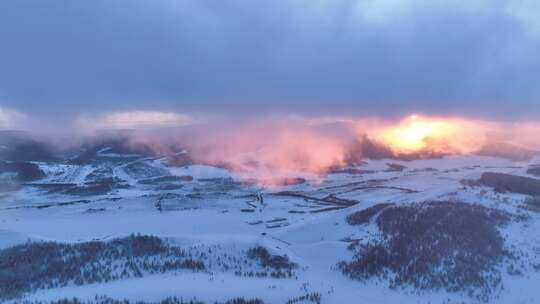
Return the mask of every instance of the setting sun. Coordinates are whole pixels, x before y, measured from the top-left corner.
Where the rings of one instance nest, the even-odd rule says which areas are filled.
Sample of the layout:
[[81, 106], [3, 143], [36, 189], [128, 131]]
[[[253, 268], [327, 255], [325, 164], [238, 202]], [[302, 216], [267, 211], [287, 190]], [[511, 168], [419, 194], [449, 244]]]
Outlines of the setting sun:
[[435, 141], [448, 136], [453, 133], [455, 126], [448, 122], [441, 119], [430, 119], [422, 118], [416, 115], [412, 115], [397, 125], [386, 128], [379, 132], [378, 138], [397, 152], [406, 153], [415, 152], [426, 148], [429, 141]]

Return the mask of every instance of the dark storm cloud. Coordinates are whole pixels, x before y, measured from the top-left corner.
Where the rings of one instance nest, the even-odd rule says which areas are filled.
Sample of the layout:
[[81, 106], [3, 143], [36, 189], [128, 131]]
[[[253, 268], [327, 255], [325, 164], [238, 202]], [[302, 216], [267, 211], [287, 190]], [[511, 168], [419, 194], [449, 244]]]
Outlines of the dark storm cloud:
[[344, 115], [400, 115], [406, 112], [452, 113], [501, 118], [536, 117], [540, 114], [540, 89], [536, 82], [540, 74], [538, 24], [526, 16], [527, 7], [514, 7], [511, 1], [398, 1], [394, 0], [334, 1], [261, 1], [217, 0], [167, 1], [105, 0], [83, 1], [63, 0], [51, 1], [5, 0], [0, 2], [0, 106], [42, 117], [75, 117], [82, 114], [116, 111], [151, 110], [184, 112], [241, 113], [269, 112]]

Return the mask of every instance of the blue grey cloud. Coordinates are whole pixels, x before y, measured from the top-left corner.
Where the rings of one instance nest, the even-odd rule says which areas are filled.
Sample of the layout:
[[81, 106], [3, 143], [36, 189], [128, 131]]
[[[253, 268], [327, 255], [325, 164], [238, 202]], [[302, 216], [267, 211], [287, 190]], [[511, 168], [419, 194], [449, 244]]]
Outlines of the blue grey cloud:
[[536, 118], [540, 113], [540, 89], [537, 83], [540, 73], [540, 24], [532, 11], [539, 8], [534, 1], [473, 1], [353, 0], [335, 1], [163, 0], [154, 1], [132, 0], [59, 0], [55, 1], [5, 0], [0, 2], [0, 105], [34, 115], [58, 119], [58, 113], [67, 118], [87, 113], [144, 110], [254, 114], [263, 112], [338, 115], [398, 115], [417, 111], [436, 114], [457, 114], [498, 118]]

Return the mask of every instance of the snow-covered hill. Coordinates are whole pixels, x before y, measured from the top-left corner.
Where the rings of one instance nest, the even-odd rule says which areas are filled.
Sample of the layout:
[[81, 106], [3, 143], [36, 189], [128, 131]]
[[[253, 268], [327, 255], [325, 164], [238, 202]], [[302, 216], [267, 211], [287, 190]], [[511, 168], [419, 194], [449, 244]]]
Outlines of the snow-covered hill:
[[232, 172], [227, 169], [198, 164], [181, 167], [168, 166], [167, 160], [139, 155], [110, 154], [108, 150], [98, 150], [97, 158], [78, 162], [35, 162], [46, 176], [20, 183], [0, 194], [0, 301], [29, 301], [39, 303], [75, 297], [83, 301], [95, 301], [96, 295], [111, 299], [154, 302], [170, 297], [213, 303], [239, 298], [258, 299], [267, 303], [539, 303], [540, 291], [535, 287], [540, 278], [540, 204], [531, 194], [504, 188], [509, 181], [503, 177], [496, 185], [482, 183], [483, 174], [489, 172], [528, 177], [534, 186], [530, 169], [539, 159], [519, 162], [483, 156], [454, 156], [433, 160], [398, 161], [392, 160], [368, 161], [361, 166], [323, 175], [303, 175], [290, 171], [280, 178], [274, 173], [271, 184], [256, 174]]

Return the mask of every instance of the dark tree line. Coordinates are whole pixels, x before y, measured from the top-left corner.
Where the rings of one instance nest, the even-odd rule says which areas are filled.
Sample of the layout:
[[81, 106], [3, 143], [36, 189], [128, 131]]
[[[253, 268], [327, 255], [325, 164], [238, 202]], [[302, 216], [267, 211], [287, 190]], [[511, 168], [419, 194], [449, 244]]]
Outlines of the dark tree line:
[[205, 269], [205, 265], [202, 260], [194, 258], [179, 247], [171, 246], [159, 238], [151, 236], [132, 235], [128, 237], [113, 240], [108, 242], [96, 241], [72, 244], [67, 244], [52, 242], [44, 242], [30, 243], [0, 250], [0, 300], [12, 299], [39, 289], [53, 288], [66, 286], [71, 284], [78, 285], [107, 282], [127, 278], [144, 276], [145, 274], [162, 273], [184, 269], [196, 271], [201, 271]]
[[249, 249], [247, 252], [248, 259], [255, 261], [265, 269], [262, 271], [250, 271], [244, 272], [240, 271], [236, 271], [235, 274], [240, 276], [255, 277], [289, 278], [294, 276], [294, 269], [298, 268], [298, 265], [290, 260], [287, 255], [271, 255], [267, 249], [261, 246], [257, 246]]
[[338, 263], [339, 268], [352, 279], [364, 280], [374, 277], [388, 278], [390, 287], [411, 286], [418, 290], [443, 289], [452, 292], [465, 292], [484, 300], [501, 288], [501, 275], [497, 267], [506, 259], [512, 259], [512, 253], [505, 248], [504, 240], [497, 228], [510, 223], [511, 215], [505, 212], [477, 205], [453, 202], [427, 202], [405, 206], [392, 206], [378, 205], [367, 211], [362, 211], [347, 218], [350, 224], [368, 223], [371, 216], [380, 212], [375, 222], [382, 234], [382, 238], [371, 242], [354, 244], [351, 247], [356, 253], [352, 261]]
[[[55, 301], [25, 301], [15, 302], [15, 304], [205, 304], [205, 302], [200, 301], [196, 299], [186, 299], [175, 297], [168, 297], [160, 301], [155, 302], [139, 301], [133, 301], [125, 299], [123, 300], [114, 299], [107, 296], [97, 296], [90, 300], [81, 300], [77, 298], [68, 298]], [[257, 299], [246, 299], [242, 297], [231, 299], [224, 302], [215, 302], [212, 304], [264, 304], [263, 300]]]

